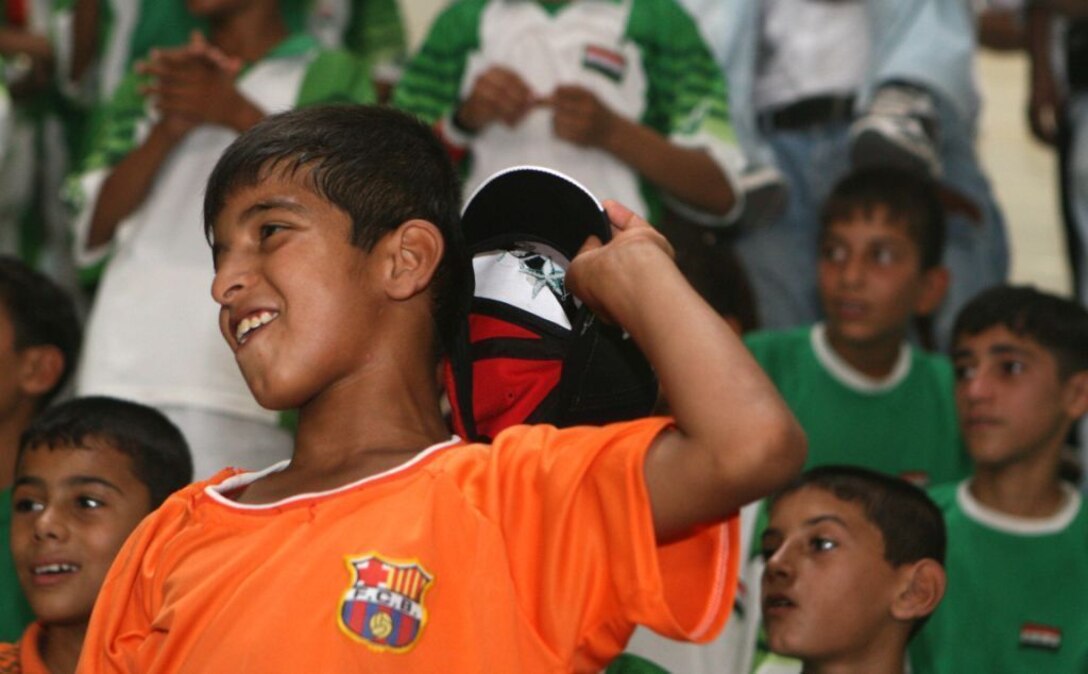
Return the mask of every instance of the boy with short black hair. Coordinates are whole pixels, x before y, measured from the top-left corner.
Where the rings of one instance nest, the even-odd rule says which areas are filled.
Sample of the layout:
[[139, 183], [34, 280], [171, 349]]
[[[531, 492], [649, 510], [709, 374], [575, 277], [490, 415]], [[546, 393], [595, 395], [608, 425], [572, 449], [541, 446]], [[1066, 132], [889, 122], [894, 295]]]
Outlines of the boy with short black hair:
[[910, 648], [911, 666], [916, 674], [951, 672], [1079, 672], [1088, 670], [1088, 616], [1083, 609], [1088, 583], [1088, 518], [1081, 493], [1058, 477], [1065, 440], [1072, 425], [1088, 411], [1088, 311], [1077, 303], [1028, 287], [1000, 286], [980, 294], [962, 309], [955, 325], [953, 355], [956, 373], [956, 402], [966, 444], [975, 470], [967, 480], [935, 489], [931, 494], [944, 513], [949, 535], [948, 560], [949, 591], [944, 603]]
[[212, 293], [221, 305], [220, 326], [254, 395], [266, 407], [300, 407], [294, 458], [258, 473], [226, 472], [174, 495], [130, 540], [107, 580], [90, 628], [80, 671], [208, 671], [228, 662], [250, 671], [598, 671], [621, 650], [635, 623], [647, 623], [676, 638], [709, 639], [726, 617], [736, 570], [736, 524], [722, 525], [741, 504], [766, 494], [790, 477], [803, 461], [803, 438], [788, 411], [730, 329], [681, 278], [659, 233], [618, 203], [605, 203], [614, 228], [609, 244], [589, 240], [567, 270], [566, 285], [601, 317], [623, 325], [656, 368], [677, 417], [595, 427], [516, 426], [498, 434], [490, 446], [450, 439], [442, 418], [435, 374], [439, 347], [460, 324], [468, 272], [458, 235], [458, 181], [439, 141], [425, 124], [390, 108], [344, 106], [301, 110], [270, 118], [239, 138], [224, 155], [210, 180], [204, 208], [217, 272]]
[[170, 494], [191, 481], [192, 463], [185, 440], [178, 429], [156, 410], [136, 403], [103, 397], [74, 399], [45, 411], [25, 432], [20, 443], [16, 473], [11, 551], [16, 561], [20, 584], [37, 617], [18, 643], [0, 645], [0, 672], [74, 673], [95, 599], [113, 559], [130, 532]]
[[13, 257], [0, 255], [0, 641], [16, 639], [34, 617], [20, 590], [8, 546], [11, 518], [11, 488], [20, 436], [37, 414], [61, 392], [74, 369], [81, 343], [81, 328], [73, 300], [57, 283]]
[[944, 243], [944, 215], [932, 181], [907, 170], [876, 167], [853, 172], [837, 185], [824, 207], [819, 253], [819, 289], [826, 320], [806, 328], [750, 334], [745, 340], [756, 359], [770, 375], [810, 438], [808, 467], [829, 464], [857, 465], [908, 479], [922, 486], [963, 478], [969, 469], [956, 422], [952, 391], [952, 370], [947, 358], [911, 346], [912, 323], [930, 316], [943, 299], [949, 275], [940, 262]]
[[80, 174], [72, 182], [74, 244], [80, 266], [91, 269], [108, 258], [88, 321], [85, 355], [76, 378], [76, 394], [107, 395], [143, 401], [164, 412], [185, 434], [193, 453], [196, 476], [202, 479], [227, 466], [259, 466], [268, 456], [289, 457], [291, 438], [275, 414], [256, 405], [213, 326], [204, 320], [216, 310], [205, 289], [211, 280], [205, 243], [200, 235], [200, 193], [217, 158], [236, 136], [268, 114], [316, 103], [371, 101], [373, 91], [359, 60], [344, 50], [324, 50], [314, 37], [290, 30], [279, 0], [218, 0], [187, 3], [189, 11], [207, 24], [207, 37], [197, 32], [186, 46], [156, 49], [128, 75], [102, 115], [102, 124]]
[[770, 499], [770, 523], [762, 535], [762, 550], [766, 566], [762, 579], [764, 625], [772, 652], [802, 659], [805, 673], [841, 672], [902, 674], [907, 643], [941, 600], [946, 581], [943, 563], [947, 538], [940, 512], [919, 488], [896, 478], [857, 467], [826, 466], [810, 470]]

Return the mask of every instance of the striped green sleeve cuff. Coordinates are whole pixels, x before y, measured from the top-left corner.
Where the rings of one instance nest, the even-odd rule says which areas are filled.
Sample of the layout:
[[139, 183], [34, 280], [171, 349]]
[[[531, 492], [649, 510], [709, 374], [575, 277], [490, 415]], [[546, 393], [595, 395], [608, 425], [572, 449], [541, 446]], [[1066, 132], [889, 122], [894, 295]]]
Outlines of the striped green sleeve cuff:
[[419, 51], [411, 60], [396, 88], [394, 105], [418, 116], [429, 123], [434, 123], [457, 106], [460, 96], [460, 90], [467, 60], [470, 54], [479, 47], [479, 21], [487, 0], [460, 0], [439, 15]]

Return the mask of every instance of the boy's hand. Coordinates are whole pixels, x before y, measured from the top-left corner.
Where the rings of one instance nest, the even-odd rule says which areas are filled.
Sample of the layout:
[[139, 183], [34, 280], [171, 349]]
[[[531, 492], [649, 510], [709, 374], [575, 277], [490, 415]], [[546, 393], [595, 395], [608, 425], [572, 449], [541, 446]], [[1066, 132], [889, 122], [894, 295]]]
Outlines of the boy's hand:
[[1036, 73], [1032, 78], [1029, 97], [1028, 114], [1029, 127], [1034, 137], [1041, 142], [1050, 145], [1056, 145], [1060, 120], [1064, 106], [1064, 102], [1060, 93], [1060, 89], [1053, 77]]
[[514, 72], [500, 66], [493, 66], [478, 77], [474, 83], [468, 98], [461, 105], [455, 115], [455, 122], [463, 128], [471, 132], [477, 132], [497, 121], [511, 127], [516, 126], [536, 103], [534, 94], [525, 82]]
[[[234, 81], [242, 63], [225, 55], [221, 51], [207, 44], [198, 33], [187, 46], [153, 51], [150, 59], [141, 65], [140, 71], [153, 77], [155, 82], [143, 88], [143, 94], [152, 96], [164, 120], [181, 118], [189, 121], [191, 125], [212, 124], [243, 131], [260, 119], [264, 115], [236, 89]], [[183, 123], [171, 123], [173, 127], [183, 128]]]
[[558, 87], [549, 100], [554, 112], [553, 127], [556, 136], [576, 145], [588, 147], [606, 147], [620, 118], [610, 109], [600, 101], [594, 93], [580, 86], [567, 85]]
[[634, 284], [652, 275], [661, 264], [671, 264], [674, 257], [674, 250], [665, 237], [645, 220], [626, 207], [614, 201], [606, 200], [603, 205], [612, 224], [612, 239], [605, 245], [595, 236], [589, 238], [573, 259], [565, 278], [566, 286], [602, 320], [622, 325], [629, 311], [637, 311], [640, 298]]

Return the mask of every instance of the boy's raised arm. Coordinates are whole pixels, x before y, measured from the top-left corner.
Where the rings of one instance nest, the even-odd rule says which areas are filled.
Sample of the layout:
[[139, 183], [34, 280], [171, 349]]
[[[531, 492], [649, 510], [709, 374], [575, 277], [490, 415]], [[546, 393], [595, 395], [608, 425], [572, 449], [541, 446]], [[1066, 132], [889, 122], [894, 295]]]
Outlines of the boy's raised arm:
[[655, 369], [676, 421], [676, 428], [659, 436], [646, 457], [645, 474], [658, 541], [667, 541], [687, 534], [693, 527], [725, 519], [744, 504], [764, 497], [799, 472], [805, 459], [805, 440], [802, 430], [773, 385], [726, 322], [691, 288], [671, 259], [671, 249], [662, 235], [625, 207], [612, 201], [604, 203], [615, 235], [608, 244], [590, 243], [575, 258], [567, 276], [568, 287], [599, 316], [623, 326], [633, 338]]

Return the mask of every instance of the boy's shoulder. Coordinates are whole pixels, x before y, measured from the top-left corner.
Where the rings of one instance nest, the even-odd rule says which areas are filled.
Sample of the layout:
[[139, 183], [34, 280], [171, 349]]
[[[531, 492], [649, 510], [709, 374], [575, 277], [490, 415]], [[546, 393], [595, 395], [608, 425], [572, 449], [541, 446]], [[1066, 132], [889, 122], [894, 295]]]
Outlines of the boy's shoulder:
[[953, 376], [953, 366], [949, 357], [942, 353], [937, 352], [927, 351], [916, 346], [912, 345], [911, 348], [913, 363], [912, 367], [928, 375], [952, 380]]
[[364, 61], [354, 53], [342, 48], [318, 50], [308, 66], [295, 102], [297, 107], [320, 104], [350, 103], [355, 104], [371, 104], [377, 100], [373, 85], [373, 79]]
[[802, 346], [811, 344], [811, 337], [814, 325], [807, 325], [800, 327], [781, 329], [771, 329], [757, 330], [744, 335], [743, 340], [748, 347], [753, 350], [757, 349], [766, 350], [772, 349], [783, 350], [795, 350]]
[[[654, 438], [673, 423], [669, 417], [653, 417], [599, 426], [579, 426], [560, 429], [546, 424], [516, 425], [503, 430], [490, 443], [466, 442], [455, 436], [425, 450], [404, 464], [379, 475], [365, 478], [320, 494], [308, 494], [292, 497], [286, 501], [306, 500], [331, 502], [367, 488], [371, 483], [399, 478], [411, 479], [419, 476], [448, 477], [474, 494], [478, 491], [475, 487], [500, 475], [525, 475], [529, 481], [535, 471], [558, 472], [567, 475], [596, 469], [590, 467], [602, 452], [639, 453], [649, 447]], [[267, 475], [281, 470], [288, 464], [284, 461], [259, 471], [246, 471], [236, 468], [224, 469], [207, 480], [195, 482], [172, 494], [148, 519], [175, 526], [180, 516], [215, 505], [230, 505], [232, 494], [243, 491], [247, 486]], [[504, 489], [518, 480], [507, 477], [496, 481]], [[514, 496], [530, 496], [534, 490], [529, 489], [523, 493], [513, 489]], [[265, 508], [235, 505], [230, 509], [251, 510]]]
[[961, 481], [945, 483], [931, 487], [926, 490], [927, 494], [930, 498], [945, 515], [956, 508], [957, 493], [961, 484], [965, 484]]
[[784, 368], [789, 369], [795, 367], [800, 361], [815, 361], [815, 354], [813, 344], [813, 325], [787, 329], [761, 330], [744, 335], [743, 341], [757, 362], [773, 376], [775, 372]]

